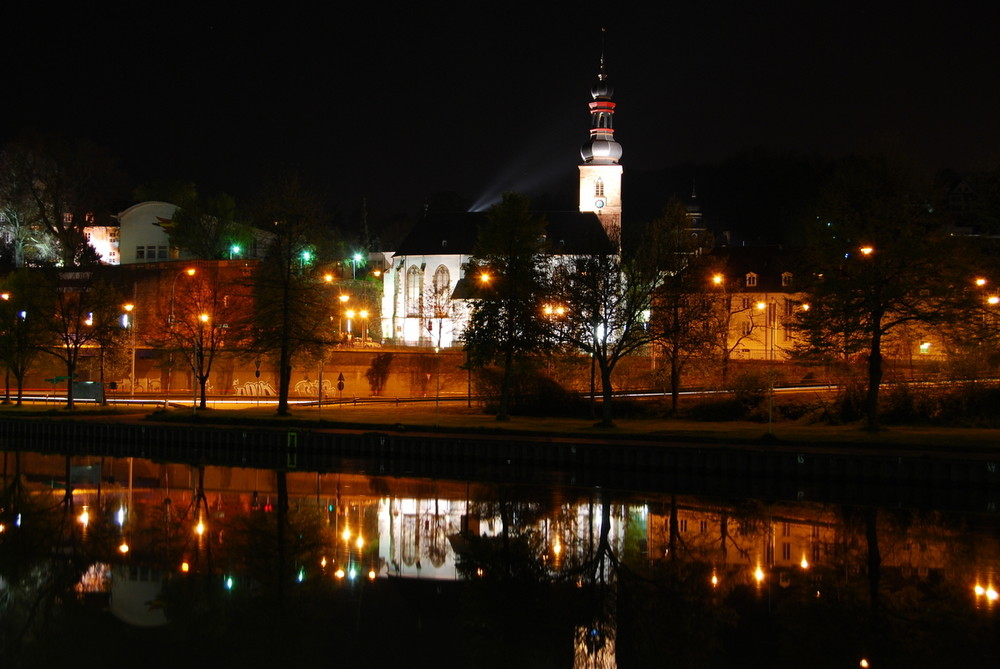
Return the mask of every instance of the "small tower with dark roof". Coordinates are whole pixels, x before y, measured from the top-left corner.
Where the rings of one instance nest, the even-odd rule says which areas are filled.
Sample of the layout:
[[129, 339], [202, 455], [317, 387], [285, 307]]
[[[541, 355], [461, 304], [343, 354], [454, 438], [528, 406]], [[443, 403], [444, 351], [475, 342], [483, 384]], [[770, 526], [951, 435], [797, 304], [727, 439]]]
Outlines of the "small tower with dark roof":
[[591, 120], [590, 137], [580, 150], [583, 162], [580, 166], [579, 208], [580, 212], [593, 212], [598, 215], [609, 238], [617, 244], [620, 238], [622, 203], [621, 192], [622, 167], [618, 162], [622, 155], [622, 146], [614, 139], [613, 118], [615, 104], [612, 100], [613, 90], [607, 80], [602, 52], [598, 81], [591, 90], [592, 101], [589, 105]]

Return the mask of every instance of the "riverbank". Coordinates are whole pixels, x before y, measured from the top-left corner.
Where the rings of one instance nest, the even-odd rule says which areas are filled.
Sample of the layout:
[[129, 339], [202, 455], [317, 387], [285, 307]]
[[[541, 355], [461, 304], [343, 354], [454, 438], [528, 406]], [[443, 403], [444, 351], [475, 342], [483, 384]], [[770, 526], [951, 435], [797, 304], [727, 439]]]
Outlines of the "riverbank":
[[282, 427], [317, 430], [347, 430], [461, 433], [528, 436], [542, 436], [614, 440], [618, 439], [663, 442], [710, 443], [801, 444], [879, 448], [927, 448], [962, 451], [1000, 451], [1000, 429], [928, 426], [891, 426], [874, 433], [864, 429], [863, 423], [836, 425], [802, 421], [784, 421], [771, 424], [745, 421], [705, 422], [671, 418], [621, 418], [610, 428], [596, 426], [592, 419], [514, 416], [508, 421], [500, 422], [477, 407], [449, 404], [436, 405], [428, 403], [396, 405], [346, 405], [315, 407], [294, 406], [289, 416], [279, 417], [272, 406], [200, 410], [194, 415], [189, 407], [149, 412], [148, 408], [129, 409], [125, 407], [64, 409], [0, 406], [0, 418], [47, 419], [51, 420], [82, 419], [90, 421], [141, 421], [237, 427]]

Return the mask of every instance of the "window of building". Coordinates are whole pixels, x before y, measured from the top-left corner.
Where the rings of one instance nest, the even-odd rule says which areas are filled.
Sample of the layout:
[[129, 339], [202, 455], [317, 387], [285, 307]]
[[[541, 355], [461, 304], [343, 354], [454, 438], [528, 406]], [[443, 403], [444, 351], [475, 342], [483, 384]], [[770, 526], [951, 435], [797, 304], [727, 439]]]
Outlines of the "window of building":
[[758, 284], [758, 275], [754, 273], [748, 273], [746, 276], [746, 287], [756, 287]]
[[604, 179], [598, 178], [595, 184], [595, 197], [605, 197], [605, 188], [603, 180]]
[[63, 223], [67, 225], [71, 225], [73, 221], [73, 214], [70, 212], [65, 212], [63, 215]]
[[782, 545], [782, 553], [781, 553], [783, 561], [789, 561], [791, 558], [791, 544], [788, 542], [783, 542]]
[[160, 259], [164, 259], [164, 260], [168, 258], [168, 246], [157, 246], [157, 258]]
[[743, 321], [742, 328], [742, 335], [751, 335], [753, 328], [753, 324], [752, 320], [747, 320]]
[[749, 297], [743, 297], [741, 300], [741, 309], [746, 310], [750, 309], [751, 305], [751, 301]]
[[687, 519], [680, 519], [679, 522], [679, 530], [682, 534], [687, 532]]
[[135, 258], [138, 260], [142, 260], [145, 259], [145, 246], [136, 246], [136, 254]]
[[788, 272], [784, 272], [781, 276], [781, 285], [784, 287], [788, 287], [792, 285], [792, 281], [793, 277], [792, 273]]
[[791, 532], [791, 524], [788, 522], [782, 522], [782, 536], [786, 537], [790, 536]]
[[406, 277], [406, 311], [408, 315], [415, 316], [420, 315], [421, 311], [422, 272], [415, 264], [408, 269]]
[[703, 533], [707, 532], [708, 526], [708, 524], [706, 520], [702, 520], [700, 521], [699, 522], [699, 529], [701, 533]]
[[447, 316], [450, 294], [450, 275], [449, 271], [445, 265], [439, 265], [434, 274], [433, 279], [434, 305], [435, 317], [442, 318]]

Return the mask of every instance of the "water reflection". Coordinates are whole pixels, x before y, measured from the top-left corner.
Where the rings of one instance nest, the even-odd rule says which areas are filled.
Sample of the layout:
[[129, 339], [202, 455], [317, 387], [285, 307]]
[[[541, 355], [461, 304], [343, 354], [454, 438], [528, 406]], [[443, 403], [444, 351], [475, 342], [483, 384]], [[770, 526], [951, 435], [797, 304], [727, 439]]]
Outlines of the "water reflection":
[[137, 653], [165, 666], [192, 657], [245, 666], [317, 661], [334, 656], [376, 666], [420, 663], [430, 657], [439, 666], [631, 667], [638, 666], [728, 667], [737, 662], [773, 666], [898, 666], [982, 666], [997, 659], [998, 526], [993, 516], [765, 500], [725, 499], [563, 487], [544, 489], [468, 482], [204, 467], [123, 459], [84, 459], [10, 452], [5, 458], [0, 516], [0, 629], [4, 667], [33, 666], [94, 656], [105, 660]]

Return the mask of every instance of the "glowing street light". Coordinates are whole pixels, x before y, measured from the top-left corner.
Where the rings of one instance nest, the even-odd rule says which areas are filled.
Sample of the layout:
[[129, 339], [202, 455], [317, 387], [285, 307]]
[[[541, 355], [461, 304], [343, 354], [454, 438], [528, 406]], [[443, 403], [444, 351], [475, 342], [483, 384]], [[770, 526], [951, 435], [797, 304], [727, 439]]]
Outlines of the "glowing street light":
[[362, 321], [362, 327], [363, 327], [361, 335], [362, 337], [362, 346], [364, 346], [367, 338], [368, 330], [367, 320], [370, 313], [366, 310], [361, 310], [358, 314]]
[[870, 245], [866, 245], [859, 249], [862, 255], [869, 256], [874, 252], [874, 248]]

